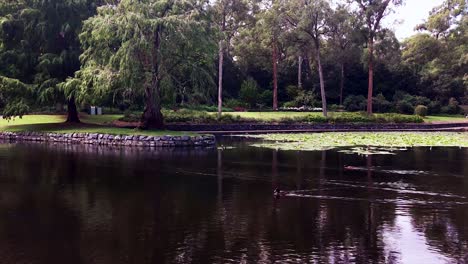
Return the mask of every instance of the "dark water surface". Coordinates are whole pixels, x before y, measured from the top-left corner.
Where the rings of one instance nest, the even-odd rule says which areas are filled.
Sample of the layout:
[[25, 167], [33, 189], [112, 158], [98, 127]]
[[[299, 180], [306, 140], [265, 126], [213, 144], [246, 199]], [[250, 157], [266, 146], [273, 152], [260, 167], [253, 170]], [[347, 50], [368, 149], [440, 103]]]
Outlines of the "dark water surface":
[[[138, 263], [428, 263], [468, 263], [468, 148], [417, 148], [399, 152], [395, 155], [363, 156], [346, 154], [335, 151], [313, 152], [278, 151], [249, 147], [242, 143], [224, 142], [235, 149], [157, 150], [61, 145], [27, 144], [0, 144], [0, 263], [95, 263], [99, 264]], [[291, 191], [288, 196], [274, 200], [272, 190], [277, 186]], [[344, 170], [346, 164], [356, 169]]]

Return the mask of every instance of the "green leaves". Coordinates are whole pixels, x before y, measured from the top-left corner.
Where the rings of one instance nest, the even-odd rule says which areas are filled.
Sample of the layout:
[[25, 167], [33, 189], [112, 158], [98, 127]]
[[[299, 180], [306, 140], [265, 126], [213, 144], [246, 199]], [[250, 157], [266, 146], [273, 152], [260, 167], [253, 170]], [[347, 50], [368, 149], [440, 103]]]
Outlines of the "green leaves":
[[251, 137], [265, 139], [265, 143], [253, 144], [257, 147], [263, 147], [286, 150], [300, 150], [309, 151], [358, 146], [367, 146], [363, 148], [354, 148], [349, 152], [368, 155], [377, 154], [388, 154], [395, 149], [420, 146], [425, 147], [468, 147], [468, 134], [464, 133], [439, 132], [429, 133], [393, 132], [375, 132], [371, 133], [365, 132], [351, 132], [347, 133], [321, 133], [299, 134], [275, 134], [248, 136]]
[[33, 100], [33, 86], [25, 84], [16, 79], [13, 79], [0, 76], [0, 98], [2, 98], [5, 104], [4, 108], [2, 110], [1, 114], [3, 118], [8, 119], [17, 116], [22, 116], [28, 113]]

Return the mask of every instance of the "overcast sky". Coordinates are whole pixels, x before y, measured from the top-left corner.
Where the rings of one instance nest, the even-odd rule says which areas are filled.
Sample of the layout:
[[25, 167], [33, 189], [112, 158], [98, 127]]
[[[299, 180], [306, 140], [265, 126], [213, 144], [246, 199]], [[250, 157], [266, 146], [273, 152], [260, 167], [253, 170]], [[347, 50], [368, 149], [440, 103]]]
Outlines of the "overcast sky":
[[398, 8], [395, 13], [390, 16], [386, 18], [385, 22], [387, 26], [394, 29], [397, 37], [400, 41], [414, 34], [414, 27], [424, 21], [428, 16], [433, 7], [437, 6], [442, 4], [443, 0], [406, 0], [404, 5]]

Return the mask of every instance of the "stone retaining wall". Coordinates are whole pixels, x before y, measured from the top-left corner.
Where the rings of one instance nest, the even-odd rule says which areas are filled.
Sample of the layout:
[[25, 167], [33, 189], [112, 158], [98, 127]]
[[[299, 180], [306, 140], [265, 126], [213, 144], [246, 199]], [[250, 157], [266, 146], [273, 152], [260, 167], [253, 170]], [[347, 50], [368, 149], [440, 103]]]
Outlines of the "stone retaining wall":
[[215, 145], [215, 137], [211, 135], [189, 136], [150, 136], [128, 135], [116, 135], [92, 133], [71, 133], [67, 134], [53, 133], [25, 132], [0, 132], [0, 139], [14, 141], [54, 142], [62, 143], [77, 144], [102, 145], [119, 146], [146, 147], [183, 147], [206, 146], [211, 146]]

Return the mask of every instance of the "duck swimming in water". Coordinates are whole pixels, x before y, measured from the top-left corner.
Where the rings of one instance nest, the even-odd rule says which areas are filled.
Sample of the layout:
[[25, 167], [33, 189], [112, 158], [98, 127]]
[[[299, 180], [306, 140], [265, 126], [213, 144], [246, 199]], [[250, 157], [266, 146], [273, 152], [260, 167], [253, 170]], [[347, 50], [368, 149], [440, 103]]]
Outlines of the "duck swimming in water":
[[280, 196], [285, 196], [286, 194], [287, 193], [278, 188], [276, 188], [273, 193], [274, 197], [277, 198], [282, 197]]

